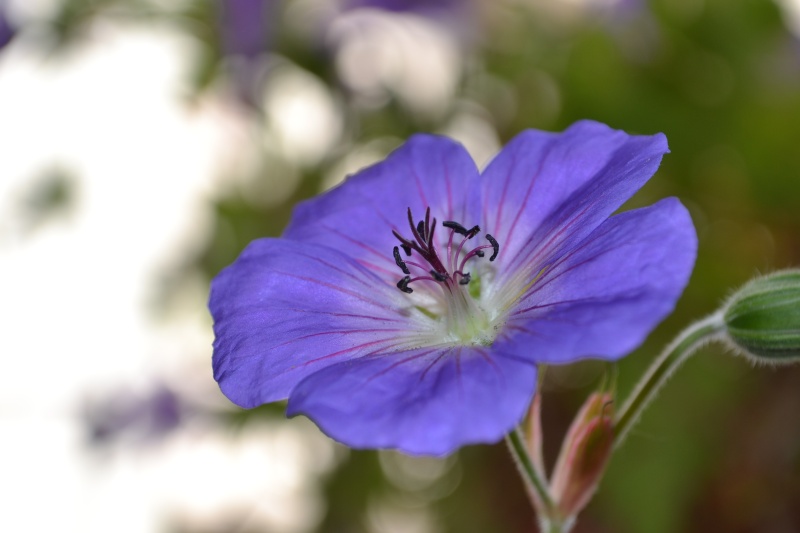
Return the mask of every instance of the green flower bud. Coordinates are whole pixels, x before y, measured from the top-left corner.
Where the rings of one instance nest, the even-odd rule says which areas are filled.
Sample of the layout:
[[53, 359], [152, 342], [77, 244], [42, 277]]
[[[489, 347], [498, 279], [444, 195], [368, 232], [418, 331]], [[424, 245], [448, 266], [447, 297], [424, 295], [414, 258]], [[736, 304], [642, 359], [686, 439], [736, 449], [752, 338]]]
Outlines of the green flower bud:
[[800, 360], [800, 270], [794, 269], [776, 272], [750, 281], [735, 293], [728, 301], [723, 310], [723, 319], [726, 327], [727, 339], [736, 349], [755, 362], [762, 364], [778, 364], [794, 362]]

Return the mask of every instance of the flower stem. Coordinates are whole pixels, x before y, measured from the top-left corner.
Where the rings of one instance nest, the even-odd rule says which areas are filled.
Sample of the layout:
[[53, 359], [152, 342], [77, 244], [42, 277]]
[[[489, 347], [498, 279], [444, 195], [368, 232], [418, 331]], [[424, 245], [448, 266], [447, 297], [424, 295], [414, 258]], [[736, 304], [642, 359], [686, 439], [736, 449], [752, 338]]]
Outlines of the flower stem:
[[535, 465], [528, 452], [523, 435], [519, 428], [516, 428], [506, 436], [506, 442], [530, 495], [531, 499], [538, 514], [543, 533], [562, 533], [555, 503], [551, 495], [544, 475]]
[[718, 336], [724, 326], [723, 319], [721, 313], [716, 313], [689, 326], [675, 338], [652, 364], [619, 411], [615, 424], [615, 447], [621, 445], [626, 435], [639, 418], [646, 407], [681, 364], [701, 346]]

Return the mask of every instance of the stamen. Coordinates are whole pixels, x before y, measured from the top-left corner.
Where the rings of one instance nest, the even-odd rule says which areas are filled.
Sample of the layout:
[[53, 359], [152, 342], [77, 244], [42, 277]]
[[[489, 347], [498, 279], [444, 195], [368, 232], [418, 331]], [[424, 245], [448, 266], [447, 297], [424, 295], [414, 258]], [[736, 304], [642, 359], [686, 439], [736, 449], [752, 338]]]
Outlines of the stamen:
[[485, 253], [481, 250], [491, 247], [488, 245], [483, 245], [476, 248], [471, 251], [465, 255], [460, 264], [458, 268], [459, 271], [463, 271], [465, 264], [471, 259], [476, 256], [480, 258], [484, 257]]
[[[461, 253], [462, 249], [469, 238], [470, 240], [469, 233], [473, 230], [468, 230], [464, 238], [457, 248], [455, 254], [452, 258], [453, 262], [453, 267], [454, 269], [456, 264]], [[461, 270], [461, 268], [458, 269]]]
[[431, 270], [430, 273], [436, 281], [443, 282], [447, 280], [448, 278], [447, 274], [445, 273], [438, 272], [434, 270]]
[[395, 230], [392, 230], [393, 235], [401, 242], [401, 246], [405, 249], [403, 250], [408, 249], [408, 255], [410, 255], [410, 251], [415, 247], [415, 243], [406, 239]]
[[[441, 225], [451, 230], [445, 248], [440, 252], [446, 252], [445, 263], [440, 258], [435, 241], [435, 234], [437, 219], [431, 216], [431, 209], [427, 207], [424, 219], [415, 222], [411, 209], [406, 210], [413, 240], [406, 239], [395, 230], [391, 231], [400, 243], [392, 249], [396, 264], [406, 276], [397, 283], [398, 288], [404, 292], [413, 292], [408, 285], [416, 281], [428, 281], [441, 284], [446, 296], [455, 288], [454, 282], [458, 281], [458, 285], [469, 285], [472, 276], [464, 271], [464, 265], [474, 257], [485, 258], [485, 249], [492, 249], [491, 262], [499, 255], [499, 243], [488, 233], [486, 237], [490, 244], [477, 246], [469, 251], [469, 247], [462, 256], [462, 251], [467, 241], [473, 238], [481, 231], [480, 226], [476, 225], [468, 229], [460, 223], [450, 220], [444, 221]], [[414, 251], [423, 261], [404, 261], [400, 254], [400, 247], [409, 258]], [[418, 268], [431, 275], [411, 278], [410, 267]], [[458, 246], [454, 247], [453, 237], [456, 233], [463, 237]]]
[[[431, 240], [430, 239], [431, 235], [430, 212], [430, 207], [426, 208], [425, 222], [424, 226], [425, 230], [425, 235], [428, 242], [430, 245]], [[434, 225], [435, 223], [435, 218], [434, 220]]]
[[399, 289], [405, 293], [413, 293], [413, 289], [411, 289], [408, 285], [411, 280], [410, 276], [407, 275], [399, 281], [396, 285], [398, 289]]
[[441, 224], [455, 232], [455, 233], [466, 236], [468, 231], [465, 227], [458, 223], [453, 221], [446, 221]]
[[[419, 225], [415, 225], [413, 220], [413, 216], [410, 207], [409, 207], [407, 211], [408, 218], [409, 224], [415, 239], [420, 245], [424, 246], [424, 240], [419, 229]], [[393, 231], [396, 235], [398, 234]], [[411, 247], [414, 248], [414, 246]]]
[[487, 233], [485, 236], [492, 246], [493, 250], [493, 254], [490, 256], [489, 260], [490, 262], [494, 261], [497, 256], [499, 252], [499, 244], [494, 238], [494, 237]]
[[429, 248], [433, 247], [434, 242], [433, 237], [434, 239], [434, 234], [436, 226], [436, 218], [433, 218], [433, 220], [429, 228], [428, 229], [427, 243]]
[[410, 274], [410, 272], [404, 261], [402, 260], [399, 251], [399, 249], [396, 245], [393, 249], [393, 253], [397, 266], [402, 270], [404, 274]]
[[408, 266], [412, 266], [418, 268], [423, 271], [428, 272], [428, 267], [425, 266], [419, 263], [412, 261], [404, 261], [404, 263]]

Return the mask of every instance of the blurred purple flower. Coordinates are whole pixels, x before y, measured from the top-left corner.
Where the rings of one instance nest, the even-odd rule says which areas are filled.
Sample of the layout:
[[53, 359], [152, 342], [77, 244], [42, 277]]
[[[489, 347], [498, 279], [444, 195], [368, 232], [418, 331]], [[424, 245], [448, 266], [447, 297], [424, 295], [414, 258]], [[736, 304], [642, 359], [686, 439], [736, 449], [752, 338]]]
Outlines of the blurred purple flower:
[[221, 25], [224, 51], [228, 55], [241, 56], [247, 58], [255, 58], [265, 52], [271, 39], [271, 30], [277, 2], [273, 0], [222, 0], [220, 8]]
[[235, 60], [231, 63], [232, 75], [239, 97], [248, 104], [259, 107], [259, 100], [265, 74], [261, 59], [271, 46], [272, 35], [276, 22], [278, 4], [277, 0], [221, 0], [220, 9], [220, 23], [224, 55]]
[[5, 8], [0, 3], [0, 49], [4, 48], [13, 38], [16, 32], [15, 28], [11, 24], [7, 17]]
[[650, 207], [610, 216], [654, 174], [667, 147], [664, 135], [632, 136], [586, 120], [559, 134], [530, 130], [514, 138], [481, 174], [462, 146], [444, 137], [417, 134], [384, 161], [357, 173], [337, 188], [299, 205], [283, 238], [254, 240], [233, 264], [221, 272], [211, 285], [210, 309], [215, 322], [214, 375], [228, 399], [245, 408], [289, 397], [288, 415], [306, 414], [333, 438], [355, 448], [397, 448], [411, 454], [446, 454], [464, 444], [497, 441], [522, 420], [535, 389], [537, 365], [567, 363], [583, 358], [618, 359], [634, 349], [672, 309], [689, 278], [696, 252], [696, 236], [687, 210], [675, 199], [665, 199]]
[[85, 417], [91, 441], [96, 444], [103, 444], [115, 441], [125, 436], [146, 440], [157, 438], [170, 432], [181, 424], [184, 416], [180, 398], [171, 390], [161, 385], [144, 395], [123, 392], [94, 403], [88, 406]]
[[342, 11], [348, 11], [366, 8], [398, 13], [405, 13], [420, 16], [435, 22], [450, 33], [458, 38], [461, 43], [469, 43], [474, 41], [478, 32], [478, 17], [476, 1], [471, 0], [344, 0]]
[[439, 15], [461, 11], [472, 3], [468, 0], [358, 0], [349, 0], [345, 5], [346, 9], [369, 8], [379, 9], [396, 12], [413, 12], [421, 14], [434, 14]]

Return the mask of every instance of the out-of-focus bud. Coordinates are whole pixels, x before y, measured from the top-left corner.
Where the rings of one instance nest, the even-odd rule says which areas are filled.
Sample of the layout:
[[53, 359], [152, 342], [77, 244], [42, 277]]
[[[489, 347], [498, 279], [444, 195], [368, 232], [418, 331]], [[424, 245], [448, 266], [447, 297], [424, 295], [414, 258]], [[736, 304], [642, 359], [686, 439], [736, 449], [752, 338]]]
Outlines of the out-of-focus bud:
[[608, 393], [594, 393], [588, 398], [573, 422], [564, 440], [554, 471], [551, 486], [552, 495], [558, 506], [561, 516], [566, 518], [573, 517], [588, 504], [599, 483], [606, 465], [611, 455], [614, 439], [612, 395]]
[[800, 270], [794, 269], [776, 272], [750, 281], [735, 293], [728, 301], [723, 309], [723, 318], [726, 333], [725, 337], [739, 352], [758, 364], [777, 364], [794, 362], [800, 360]]

